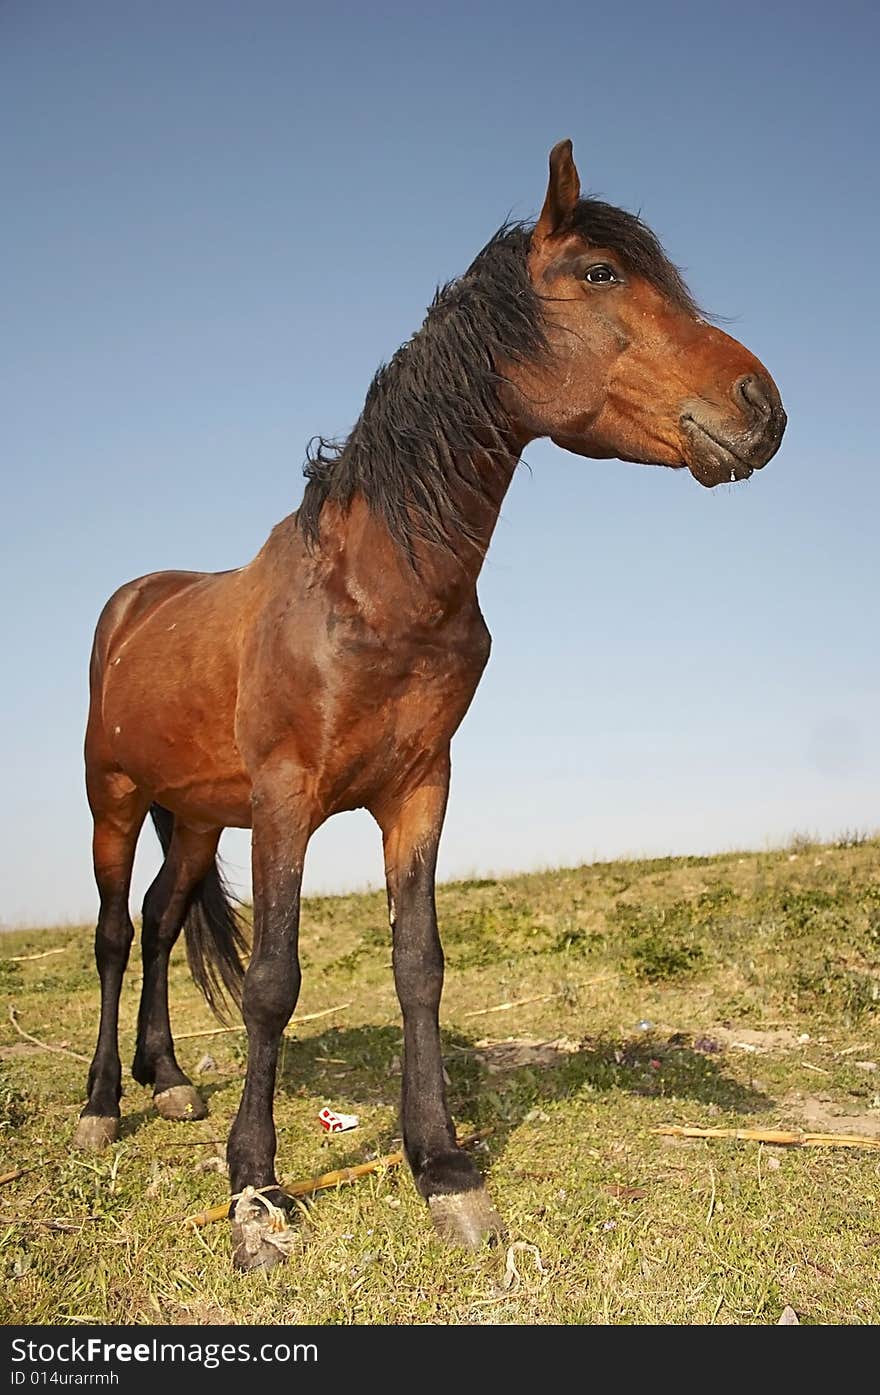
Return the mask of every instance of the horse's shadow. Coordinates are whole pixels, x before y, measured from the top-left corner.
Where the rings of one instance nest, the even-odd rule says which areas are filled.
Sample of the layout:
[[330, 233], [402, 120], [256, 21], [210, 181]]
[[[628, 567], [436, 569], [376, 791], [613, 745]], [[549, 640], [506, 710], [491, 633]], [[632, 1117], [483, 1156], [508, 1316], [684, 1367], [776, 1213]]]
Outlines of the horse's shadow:
[[[450, 1107], [455, 1118], [471, 1120], [478, 1131], [490, 1133], [487, 1150], [493, 1159], [502, 1155], [512, 1132], [544, 1105], [575, 1098], [581, 1093], [608, 1094], [616, 1091], [648, 1097], [691, 1101], [729, 1113], [750, 1114], [770, 1108], [774, 1101], [761, 1091], [741, 1083], [725, 1072], [723, 1055], [697, 1051], [680, 1040], [667, 1041], [647, 1032], [634, 1039], [594, 1038], [578, 1044], [566, 1042], [509, 1041], [480, 1046], [464, 1033], [446, 1029], [442, 1037]], [[398, 1102], [402, 1038], [399, 1028], [366, 1026], [359, 1028], [329, 1029], [317, 1036], [286, 1040], [278, 1078], [278, 1092], [309, 1092], [337, 1102], [342, 1109]], [[389, 1134], [379, 1145], [399, 1146], [399, 1135]], [[362, 1158], [346, 1157], [339, 1162], [342, 1167]]]

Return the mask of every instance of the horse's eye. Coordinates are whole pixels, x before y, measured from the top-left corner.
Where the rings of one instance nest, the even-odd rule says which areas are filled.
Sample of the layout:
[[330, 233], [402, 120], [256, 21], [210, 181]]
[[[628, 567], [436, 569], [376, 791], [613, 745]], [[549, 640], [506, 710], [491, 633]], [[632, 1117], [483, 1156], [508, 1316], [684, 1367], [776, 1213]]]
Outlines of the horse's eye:
[[597, 264], [592, 266], [586, 271], [584, 279], [589, 283], [594, 284], [612, 284], [618, 282], [619, 279], [612, 267], [606, 264]]

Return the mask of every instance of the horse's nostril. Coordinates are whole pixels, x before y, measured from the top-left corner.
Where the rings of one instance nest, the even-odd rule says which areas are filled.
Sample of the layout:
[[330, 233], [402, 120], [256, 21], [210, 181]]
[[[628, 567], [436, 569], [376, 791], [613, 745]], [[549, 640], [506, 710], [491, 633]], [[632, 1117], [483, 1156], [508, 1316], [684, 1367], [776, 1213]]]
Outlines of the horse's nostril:
[[750, 414], [765, 417], [769, 415], [772, 409], [770, 397], [766, 387], [758, 376], [750, 374], [739, 378], [734, 386], [734, 396], [744, 403]]

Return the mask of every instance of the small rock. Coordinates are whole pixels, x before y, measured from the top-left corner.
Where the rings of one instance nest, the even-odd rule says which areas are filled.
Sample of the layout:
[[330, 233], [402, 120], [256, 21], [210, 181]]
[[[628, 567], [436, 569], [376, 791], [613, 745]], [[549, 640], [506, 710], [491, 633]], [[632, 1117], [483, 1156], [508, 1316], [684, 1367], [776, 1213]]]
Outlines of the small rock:
[[158, 1196], [161, 1191], [167, 1175], [159, 1163], [155, 1158], [152, 1163], [151, 1172], [151, 1179], [144, 1192], [145, 1197], [149, 1199], [153, 1199]]
[[228, 1172], [228, 1168], [225, 1159], [221, 1154], [217, 1153], [200, 1161], [194, 1170], [199, 1174], [215, 1173], [224, 1174]]
[[874, 1072], [878, 1070], [877, 1062], [871, 1060], [855, 1061], [854, 1065], [858, 1068], [868, 1072]]
[[790, 1305], [786, 1305], [776, 1325], [800, 1325], [798, 1317], [795, 1311]]
[[713, 1054], [722, 1051], [721, 1043], [714, 1038], [707, 1036], [701, 1036], [694, 1041], [693, 1045], [693, 1049], [698, 1052], [705, 1054]]
[[811, 1038], [809, 1033], [801, 1033], [797, 1039], [799, 1044], [804, 1044], [810, 1042]]
[[216, 1070], [216, 1061], [210, 1054], [205, 1053], [196, 1065], [196, 1073], [200, 1074], [204, 1074], [212, 1072]]
[[550, 1123], [550, 1116], [544, 1111], [538, 1108], [534, 1108], [528, 1112], [523, 1121], [525, 1123], [531, 1123], [535, 1122]]
[[766, 1167], [768, 1171], [775, 1171], [780, 1169], [781, 1165], [780, 1159], [774, 1156], [771, 1156], [766, 1159]]

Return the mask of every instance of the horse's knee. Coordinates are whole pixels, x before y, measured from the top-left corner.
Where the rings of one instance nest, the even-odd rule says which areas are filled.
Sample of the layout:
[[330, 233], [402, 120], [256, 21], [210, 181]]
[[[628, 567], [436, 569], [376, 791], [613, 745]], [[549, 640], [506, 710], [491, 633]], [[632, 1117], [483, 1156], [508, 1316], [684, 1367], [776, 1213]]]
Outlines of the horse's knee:
[[163, 949], [171, 950], [179, 934], [185, 917], [185, 899], [167, 878], [164, 867], [145, 895], [142, 907], [142, 947], [144, 954], [148, 957]]
[[121, 914], [115, 911], [107, 914], [102, 913], [99, 917], [95, 934], [95, 955], [99, 970], [106, 968], [124, 967], [127, 962], [134, 935], [134, 927], [126, 911]]
[[423, 942], [415, 942], [401, 938], [395, 940], [392, 957], [395, 982], [399, 999], [404, 1012], [421, 1008], [432, 1010], [439, 1006], [444, 981], [444, 958], [439, 940], [434, 936]]
[[279, 966], [275, 961], [252, 960], [245, 976], [242, 1003], [243, 1017], [248, 1028], [258, 1026], [270, 1031], [281, 1031], [289, 1020], [296, 1005], [301, 977], [298, 964], [292, 959]]
[[141, 941], [143, 957], [149, 959], [164, 951], [170, 954], [182, 927], [180, 918], [165, 915], [158, 917], [144, 915]]

